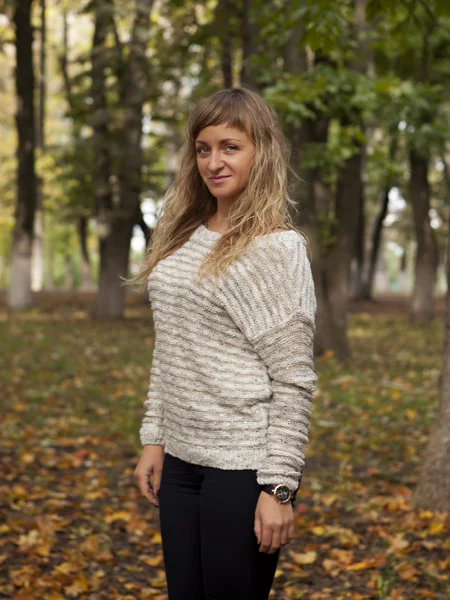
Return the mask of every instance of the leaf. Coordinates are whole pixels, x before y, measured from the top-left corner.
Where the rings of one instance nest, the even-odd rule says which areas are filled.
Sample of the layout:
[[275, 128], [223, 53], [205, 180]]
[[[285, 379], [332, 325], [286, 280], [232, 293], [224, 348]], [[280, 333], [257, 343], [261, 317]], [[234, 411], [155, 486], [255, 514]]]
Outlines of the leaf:
[[105, 522], [109, 524], [118, 520], [122, 520], [127, 521], [129, 520], [131, 516], [129, 512], [121, 510], [106, 516], [105, 517]]
[[397, 535], [390, 540], [389, 552], [391, 552], [395, 553], [400, 552], [404, 550], [409, 546], [409, 542], [408, 541], [404, 539], [402, 535]]
[[317, 551], [309, 551], [305, 553], [298, 553], [291, 550], [289, 554], [296, 564], [302, 565], [313, 564], [317, 559]]
[[408, 581], [417, 579], [418, 570], [414, 566], [414, 565], [408, 562], [404, 561], [399, 566], [397, 570], [399, 577], [403, 579]]

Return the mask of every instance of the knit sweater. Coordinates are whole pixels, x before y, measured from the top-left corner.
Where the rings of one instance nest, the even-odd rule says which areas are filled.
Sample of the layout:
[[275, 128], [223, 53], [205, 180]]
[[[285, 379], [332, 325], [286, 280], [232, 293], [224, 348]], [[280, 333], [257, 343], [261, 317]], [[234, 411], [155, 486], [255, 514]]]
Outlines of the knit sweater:
[[298, 488], [305, 462], [305, 450], [317, 377], [314, 372], [313, 344], [315, 329], [316, 300], [313, 281], [304, 238], [294, 230], [271, 233], [254, 238], [247, 250], [216, 281], [207, 278], [197, 281], [194, 276], [201, 262], [222, 234], [208, 229], [201, 223], [185, 244], [156, 265], [148, 279], [148, 289], [155, 327], [155, 339], [148, 392], [140, 433], [141, 444], [162, 444], [166, 452], [191, 463], [223, 469], [255, 469], [258, 484], [285, 484], [293, 491]]

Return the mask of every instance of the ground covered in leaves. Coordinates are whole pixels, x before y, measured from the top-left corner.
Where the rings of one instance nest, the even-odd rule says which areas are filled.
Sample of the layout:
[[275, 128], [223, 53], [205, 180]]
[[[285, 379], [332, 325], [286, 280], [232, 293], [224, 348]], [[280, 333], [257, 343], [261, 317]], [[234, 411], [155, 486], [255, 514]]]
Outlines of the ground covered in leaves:
[[[165, 600], [167, 596], [157, 510], [141, 496], [132, 475], [140, 452], [138, 432], [147, 387], [152, 345], [151, 313], [145, 301], [135, 296], [127, 300], [126, 320], [116, 323], [90, 321], [87, 298], [57, 295], [40, 298], [39, 308], [13, 317], [0, 307], [0, 395], [2, 418], [0, 505], [0, 597], [17, 599]], [[355, 307], [350, 319], [351, 363], [343, 369], [330, 353], [315, 360], [319, 378], [304, 475], [296, 506], [296, 538], [283, 549], [270, 599], [344, 600], [448, 600], [450, 596], [450, 526], [447, 514], [412, 509], [412, 496], [420, 471], [421, 456], [434, 419], [443, 340], [442, 313], [427, 327], [412, 325], [398, 302], [383, 308], [382, 302], [373, 311], [369, 305]]]

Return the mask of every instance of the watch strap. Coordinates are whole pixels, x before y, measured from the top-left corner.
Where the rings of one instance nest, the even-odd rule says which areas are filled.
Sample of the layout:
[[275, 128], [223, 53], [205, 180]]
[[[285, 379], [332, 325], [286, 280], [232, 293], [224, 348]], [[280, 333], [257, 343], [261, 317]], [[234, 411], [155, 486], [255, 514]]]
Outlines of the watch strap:
[[[259, 487], [261, 487], [262, 491], [264, 491], [270, 495], [275, 495], [274, 492], [275, 488], [281, 484], [263, 484]], [[300, 487], [302, 477], [301, 475], [297, 486], [297, 488], [293, 492], [291, 489], [291, 493], [290, 500], [293, 506], [295, 505], [296, 496], [298, 491]]]

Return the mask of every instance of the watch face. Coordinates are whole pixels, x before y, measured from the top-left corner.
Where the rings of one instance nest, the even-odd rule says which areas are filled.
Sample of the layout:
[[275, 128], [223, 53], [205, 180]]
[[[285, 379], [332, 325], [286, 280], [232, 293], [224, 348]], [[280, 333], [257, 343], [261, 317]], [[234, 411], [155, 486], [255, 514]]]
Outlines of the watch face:
[[287, 502], [290, 498], [290, 489], [286, 486], [282, 485], [278, 485], [275, 491], [275, 493], [276, 497], [279, 502]]

